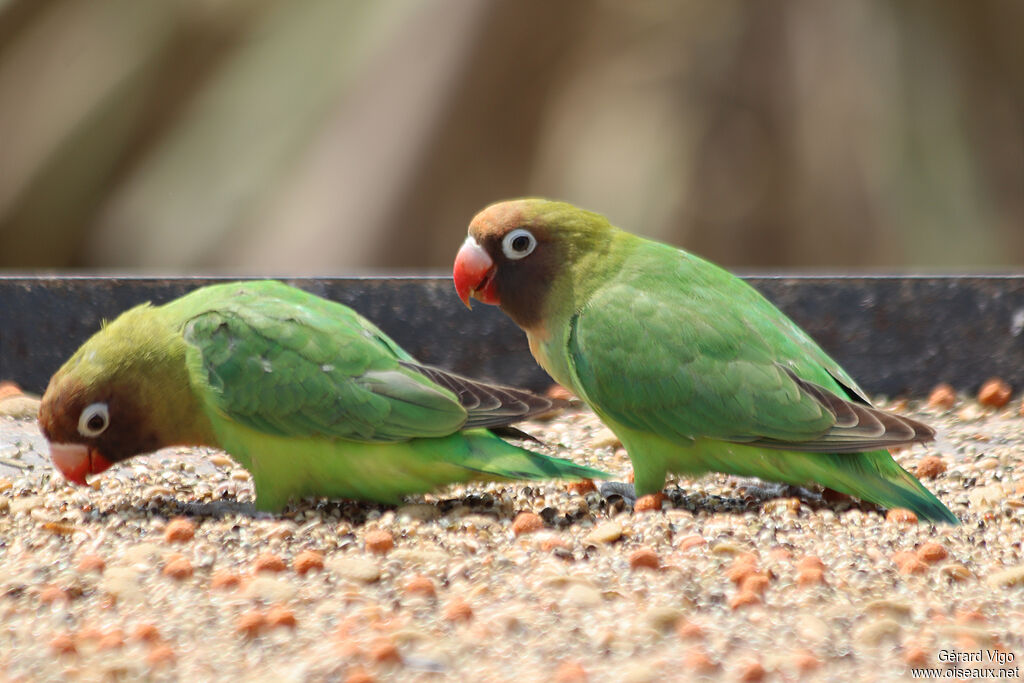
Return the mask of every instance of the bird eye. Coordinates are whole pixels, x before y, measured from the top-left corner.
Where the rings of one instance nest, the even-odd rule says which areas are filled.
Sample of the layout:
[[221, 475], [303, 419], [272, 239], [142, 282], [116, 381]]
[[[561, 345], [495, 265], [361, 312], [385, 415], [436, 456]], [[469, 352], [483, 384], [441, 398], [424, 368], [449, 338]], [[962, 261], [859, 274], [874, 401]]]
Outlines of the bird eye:
[[78, 430], [81, 435], [88, 437], [95, 437], [102, 433], [109, 425], [109, 411], [106, 403], [99, 402], [91, 404], [84, 409], [81, 414], [78, 425]]
[[528, 230], [520, 228], [512, 231], [506, 235], [502, 241], [502, 249], [505, 256], [510, 259], [515, 260], [521, 259], [532, 253], [536, 246], [537, 242], [535, 237]]

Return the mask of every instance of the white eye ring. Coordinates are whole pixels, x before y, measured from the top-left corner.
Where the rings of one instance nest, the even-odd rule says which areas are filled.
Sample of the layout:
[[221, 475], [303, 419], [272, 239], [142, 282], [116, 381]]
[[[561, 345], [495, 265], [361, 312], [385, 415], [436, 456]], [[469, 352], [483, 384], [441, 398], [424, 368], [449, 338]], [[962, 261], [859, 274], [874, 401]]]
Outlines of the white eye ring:
[[97, 436], [106, 430], [109, 425], [109, 410], [106, 403], [99, 402], [88, 405], [82, 412], [78, 424], [78, 430], [81, 435], [87, 437], [93, 437]]
[[525, 229], [519, 228], [508, 233], [502, 240], [502, 249], [505, 256], [512, 260], [519, 260], [529, 255], [535, 248], [537, 244], [537, 240], [532, 233]]

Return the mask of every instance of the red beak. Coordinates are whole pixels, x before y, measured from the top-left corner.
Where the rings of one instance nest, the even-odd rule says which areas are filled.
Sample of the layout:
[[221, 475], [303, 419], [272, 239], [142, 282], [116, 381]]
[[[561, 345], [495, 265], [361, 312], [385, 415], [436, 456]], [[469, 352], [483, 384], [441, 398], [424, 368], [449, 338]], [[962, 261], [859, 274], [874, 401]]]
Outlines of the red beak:
[[499, 305], [500, 300], [495, 290], [494, 277], [496, 267], [493, 261], [486, 251], [478, 245], [474, 238], [470, 236], [466, 240], [458, 253], [454, 264], [453, 275], [454, 284], [459, 297], [467, 307], [471, 308], [470, 296], [486, 304]]
[[86, 476], [90, 474], [98, 474], [111, 467], [112, 463], [108, 460], [98, 451], [81, 444], [72, 444], [50, 443], [51, 459], [56, 467], [67, 480], [79, 485], [87, 485]]

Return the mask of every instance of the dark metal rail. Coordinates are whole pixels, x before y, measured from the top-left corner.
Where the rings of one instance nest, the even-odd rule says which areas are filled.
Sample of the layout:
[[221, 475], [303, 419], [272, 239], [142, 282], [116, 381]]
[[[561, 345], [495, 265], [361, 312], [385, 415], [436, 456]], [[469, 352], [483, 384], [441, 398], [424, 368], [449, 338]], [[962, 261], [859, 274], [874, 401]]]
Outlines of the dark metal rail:
[[[746, 278], [803, 327], [871, 393], [923, 395], [942, 380], [961, 390], [973, 391], [990, 376], [1000, 376], [1018, 391], [1024, 388], [1024, 276], [885, 277], [781, 277]], [[287, 282], [314, 293], [347, 304], [372, 320], [420, 360], [480, 378], [542, 390], [551, 382], [529, 355], [524, 334], [495, 307], [480, 305], [468, 312], [455, 296], [450, 279], [443, 277], [371, 277], [363, 278], [284, 278]], [[12, 379], [31, 392], [41, 393], [53, 372], [105, 320], [143, 301], [165, 302], [205, 284], [232, 279], [207, 277], [179, 278], [137, 277], [34, 277], [0, 276], [0, 379]]]

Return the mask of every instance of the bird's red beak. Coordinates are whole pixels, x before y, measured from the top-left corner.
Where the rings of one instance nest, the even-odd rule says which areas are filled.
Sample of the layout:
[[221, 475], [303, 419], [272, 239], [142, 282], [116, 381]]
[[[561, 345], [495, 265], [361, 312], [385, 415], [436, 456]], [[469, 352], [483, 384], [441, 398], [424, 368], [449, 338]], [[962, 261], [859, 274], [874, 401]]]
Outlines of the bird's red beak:
[[470, 296], [486, 304], [499, 305], [500, 301], [495, 289], [494, 276], [496, 269], [494, 262], [484, 249], [480, 247], [474, 238], [470, 236], [466, 240], [458, 253], [454, 264], [453, 275], [454, 284], [459, 297], [467, 307], [471, 308]]
[[72, 444], [50, 443], [51, 459], [56, 467], [67, 480], [79, 485], [87, 485], [86, 476], [90, 474], [98, 474], [110, 468], [113, 464], [98, 451], [81, 444]]

